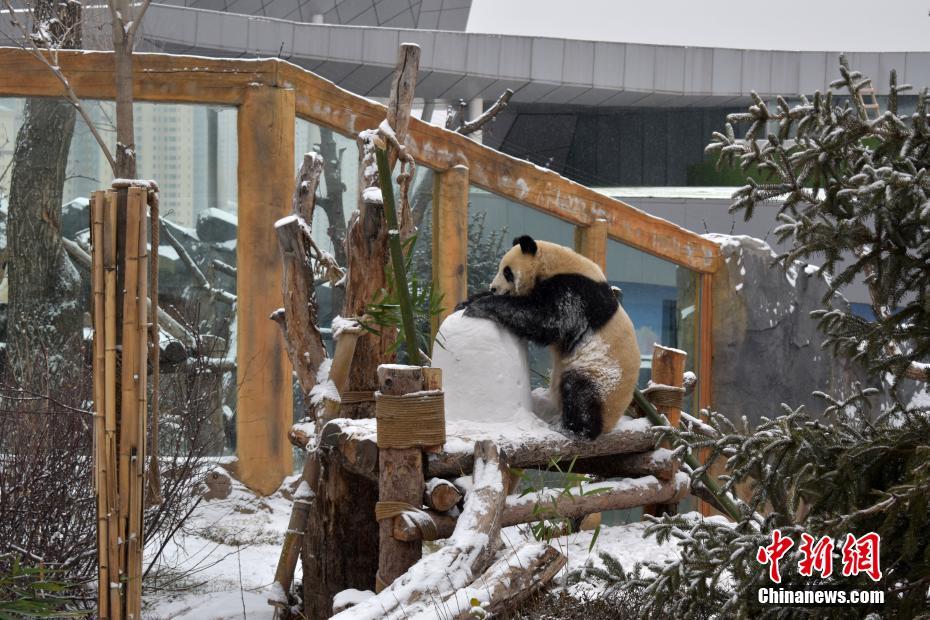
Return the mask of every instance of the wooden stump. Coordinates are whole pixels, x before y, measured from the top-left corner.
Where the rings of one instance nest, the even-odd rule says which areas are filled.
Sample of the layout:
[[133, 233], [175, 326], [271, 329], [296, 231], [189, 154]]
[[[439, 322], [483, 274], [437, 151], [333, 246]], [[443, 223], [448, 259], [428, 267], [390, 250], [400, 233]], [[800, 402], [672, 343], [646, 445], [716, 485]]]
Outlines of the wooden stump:
[[[422, 448], [379, 448], [379, 502], [392, 501], [403, 502], [420, 508], [425, 488]], [[418, 542], [404, 542], [396, 540], [392, 535], [394, 519], [382, 519], [379, 525], [379, 554], [377, 592], [389, 585], [422, 557], [422, 545]], [[383, 365], [377, 368], [381, 394], [397, 396], [424, 390], [423, 368], [411, 366]]]
[[[304, 604], [303, 615], [310, 619], [331, 617], [333, 596], [347, 588], [369, 590], [375, 581], [378, 565], [378, 528], [374, 515], [378, 491], [376, 483], [366, 477], [351, 473], [342, 466], [342, 459], [337, 451], [327, 446], [319, 449], [320, 469], [318, 483], [308, 519], [302, 555]], [[327, 425], [321, 440], [324, 444], [332, 440], [325, 435], [330, 431]]]
[[431, 613], [433, 617], [444, 617], [435, 606], [438, 602], [471, 583], [487, 569], [500, 544], [501, 513], [506, 493], [506, 461], [491, 441], [481, 441], [475, 444], [474, 459], [473, 488], [467, 495], [461, 516], [447, 545], [419, 561], [383, 591], [336, 616], [341, 620], [358, 620], [407, 619], [424, 612]]
[[463, 495], [453, 483], [447, 480], [439, 478], [433, 478], [427, 483], [423, 498], [423, 504], [438, 512], [446, 512], [456, 505], [462, 499]]

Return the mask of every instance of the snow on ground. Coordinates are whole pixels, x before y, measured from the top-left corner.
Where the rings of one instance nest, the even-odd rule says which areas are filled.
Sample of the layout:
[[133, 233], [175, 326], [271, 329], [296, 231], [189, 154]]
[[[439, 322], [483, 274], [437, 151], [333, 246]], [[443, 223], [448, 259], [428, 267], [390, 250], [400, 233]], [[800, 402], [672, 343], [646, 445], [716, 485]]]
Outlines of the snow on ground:
[[[164, 591], [146, 591], [144, 618], [148, 620], [206, 620], [249, 619], [264, 620], [273, 618], [273, 611], [267, 600], [291, 508], [291, 497], [297, 481], [297, 476], [288, 479], [276, 494], [268, 498], [257, 498], [234, 479], [232, 492], [226, 500], [204, 500], [190, 517], [185, 533], [179, 535], [166, 547]], [[563, 587], [567, 574], [588, 564], [602, 565], [599, 553], [606, 553], [618, 560], [627, 571], [631, 571], [637, 562], [671, 560], [678, 556], [674, 543], [659, 545], [652, 539], [643, 539], [645, 524], [637, 522], [625, 525], [602, 526], [593, 551], [589, 549], [594, 532], [588, 531], [553, 539], [550, 543], [567, 556], [568, 564], [556, 579], [554, 587]], [[502, 541], [506, 551], [533, 539], [525, 525], [502, 530]], [[579, 596], [597, 595], [597, 587], [582, 583], [569, 586], [569, 592]], [[179, 582], [170, 583], [179, 572], [187, 573]], [[432, 542], [426, 549], [436, 549], [438, 545]], [[689, 513], [696, 519], [701, 517], [696, 513]]]
[[[290, 496], [297, 480], [296, 476], [288, 479], [276, 494], [268, 498], [257, 498], [237, 481], [233, 480], [232, 492], [227, 499], [204, 500], [189, 518], [185, 532], [176, 536], [165, 550], [163, 582], [168, 582], [163, 592], [145, 592], [143, 617], [147, 620], [182, 620], [271, 619], [274, 612], [267, 599], [291, 510]], [[178, 583], [170, 583], [178, 573], [186, 573]]]

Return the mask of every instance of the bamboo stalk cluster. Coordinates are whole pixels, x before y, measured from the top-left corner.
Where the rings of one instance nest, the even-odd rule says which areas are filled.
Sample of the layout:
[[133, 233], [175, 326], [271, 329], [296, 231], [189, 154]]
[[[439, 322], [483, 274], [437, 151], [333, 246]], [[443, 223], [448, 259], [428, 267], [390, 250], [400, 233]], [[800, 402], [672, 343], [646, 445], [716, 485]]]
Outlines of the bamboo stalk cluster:
[[125, 189], [95, 192], [91, 199], [92, 240], [94, 402], [94, 479], [97, 492], [99, 572], [98, 617], [102, 619], [141, 619], [143, 483], [146, 446], [148, 330], [148, 229], [146, 216], [147, 188], [131, 187]]

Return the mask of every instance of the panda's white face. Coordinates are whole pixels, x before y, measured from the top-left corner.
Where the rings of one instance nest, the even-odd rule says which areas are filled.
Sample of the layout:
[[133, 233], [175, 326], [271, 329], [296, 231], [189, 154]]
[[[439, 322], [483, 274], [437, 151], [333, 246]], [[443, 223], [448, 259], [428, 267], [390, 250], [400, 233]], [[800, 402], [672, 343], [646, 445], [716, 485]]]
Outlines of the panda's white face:
[[[538, 248], [535, 242], [527, 236], [515, 240], [515, 245], [502, 257], [497, 273], [490, 286], [491, 293], [498, 295], [525, 295], [529, 294], [537, 279], [539, 262], [537, 254]], [[521, 246], [520, 240], [524, 240]]]
[[492, 281], [490, 286], [490, 290], [493, 294], [500, 295], [511, 295], [515, 293], [517, 281], [516, 280], [517, 276], [509, 266], [502, 266], [499, 270], [495, 277]]

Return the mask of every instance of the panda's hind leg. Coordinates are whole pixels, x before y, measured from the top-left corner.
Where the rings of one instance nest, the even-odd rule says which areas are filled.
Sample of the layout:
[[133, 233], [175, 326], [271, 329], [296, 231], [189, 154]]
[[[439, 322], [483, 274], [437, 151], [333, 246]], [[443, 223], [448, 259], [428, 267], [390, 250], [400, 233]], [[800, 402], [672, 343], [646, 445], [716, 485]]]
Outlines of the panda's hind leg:
[[589, 439], [594, 439], [601, 434], [603, 427], [603, 404], [597, 384], [588, 376], [579, 370], [569, 369], [562, 373], [559, 388], [562, 410], [562, 422], [566, 429], [573, 433]]

